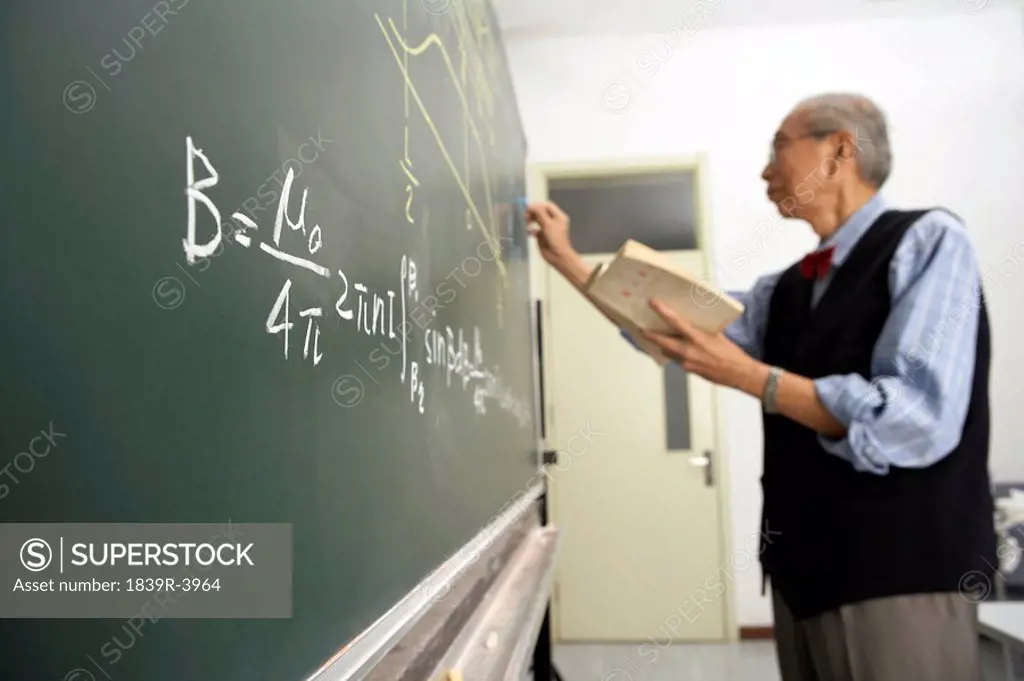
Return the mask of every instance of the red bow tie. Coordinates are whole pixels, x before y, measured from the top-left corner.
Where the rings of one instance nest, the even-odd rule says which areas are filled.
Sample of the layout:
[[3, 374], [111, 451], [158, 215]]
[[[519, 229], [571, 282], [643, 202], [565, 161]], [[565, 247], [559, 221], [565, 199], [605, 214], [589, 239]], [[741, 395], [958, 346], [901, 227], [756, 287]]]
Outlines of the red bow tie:
[[834, 246], [830, 246], [807, 254], [800, 263], [801, 272], [806, 279], [816, 278], [821, 279], [826, 276], [831, 266]]

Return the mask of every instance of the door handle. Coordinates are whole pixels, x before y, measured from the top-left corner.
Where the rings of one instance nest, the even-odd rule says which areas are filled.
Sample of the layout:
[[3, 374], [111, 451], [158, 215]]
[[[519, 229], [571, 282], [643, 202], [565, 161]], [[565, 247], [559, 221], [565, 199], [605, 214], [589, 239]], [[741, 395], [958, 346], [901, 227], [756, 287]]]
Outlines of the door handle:
[[696, 456], [690, 457], [690, 464], [696, 467], [703, 467], [705, 470], [705, 482], [706, 486], [710, 487], [714, 486], [713, 454], [710, 450], [706, 450], [703, 456]]

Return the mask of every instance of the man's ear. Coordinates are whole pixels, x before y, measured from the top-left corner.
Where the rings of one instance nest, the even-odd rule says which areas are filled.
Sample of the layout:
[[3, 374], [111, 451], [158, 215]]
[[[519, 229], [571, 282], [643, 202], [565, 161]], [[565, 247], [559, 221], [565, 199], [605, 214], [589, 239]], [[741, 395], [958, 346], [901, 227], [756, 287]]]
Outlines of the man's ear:
[[835, 150], [835, 159], [839, 162], [846, 162], [852, 160], [857, 154], [857, 141], [853, 135], [844, 131], [837, 133], [837, 142]]

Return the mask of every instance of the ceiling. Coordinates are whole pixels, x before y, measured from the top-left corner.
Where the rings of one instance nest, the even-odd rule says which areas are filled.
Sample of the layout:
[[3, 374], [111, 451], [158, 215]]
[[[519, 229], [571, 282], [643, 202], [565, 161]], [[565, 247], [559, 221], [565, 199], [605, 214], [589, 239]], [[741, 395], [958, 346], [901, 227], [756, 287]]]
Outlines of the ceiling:
[[1022, 0], [492, 0], [506, 40], [576, 36], [655, 34], [682, 28], [689, 31], [733, 27], [827, 22], [873, 18], [950, 15], [977, 15], [997, 7], [1022, 6]]

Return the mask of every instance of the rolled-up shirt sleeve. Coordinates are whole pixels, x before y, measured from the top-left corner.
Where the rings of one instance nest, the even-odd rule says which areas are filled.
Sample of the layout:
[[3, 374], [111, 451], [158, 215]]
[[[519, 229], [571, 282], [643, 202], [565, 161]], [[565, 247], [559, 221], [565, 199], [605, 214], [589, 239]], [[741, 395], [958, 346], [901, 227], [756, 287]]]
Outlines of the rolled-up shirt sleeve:
[[976, 257], [963, 225], [947, 213], [934, 211], [923, 216], [906, 234], [890, 264], [891, 312], [873, 351], [871, 380], [857, 374], [828, 376], [814, 380], [817, 396], [832, 415], [848, 429], [844, 439], [818, 438], [825, 450], [848, 461], [858, 470], [883, 475], [892, 467], [923, 468], [939, 461], [958, 446], [970, 401], [980, 315], [981, 277]]
[[763, 348], [772, 295], [783, 272], [775, 272], [758, 278], [749, 292], [727, 292], [744, 305], [744, 312], [737, 320], [725, 328], [724, 334], [750, 356], [761, 361], [763, 357]]

